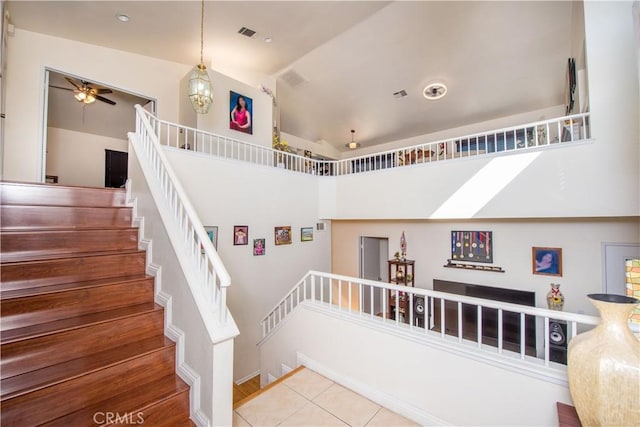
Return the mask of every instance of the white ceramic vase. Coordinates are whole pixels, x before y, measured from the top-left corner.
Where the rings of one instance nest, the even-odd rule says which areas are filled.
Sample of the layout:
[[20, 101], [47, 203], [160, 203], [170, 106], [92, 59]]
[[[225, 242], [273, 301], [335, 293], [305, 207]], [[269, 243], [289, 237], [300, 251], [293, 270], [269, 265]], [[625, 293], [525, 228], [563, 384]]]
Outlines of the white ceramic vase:
[[576, 336], [569, 342], [567, 364], [570, 392], [579, 417], [583, 426], [640, 426], [640, 343], [629, 329], [627, 320], [632, 310], [640, 301], [634, 298], [610, 294], [589, 294], [589, 298], [599, 311], [602, 319], [601, 323], [594, 329]]

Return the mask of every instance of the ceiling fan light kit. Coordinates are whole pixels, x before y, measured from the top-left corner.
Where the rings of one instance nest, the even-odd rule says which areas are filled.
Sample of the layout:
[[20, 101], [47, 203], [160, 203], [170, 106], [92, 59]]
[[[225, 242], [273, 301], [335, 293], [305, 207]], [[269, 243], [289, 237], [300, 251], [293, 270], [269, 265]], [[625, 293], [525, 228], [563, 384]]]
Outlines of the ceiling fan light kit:
[[431, 100], [437, 100], [443, 98], [446, 94], [448, 90], [446, 85], [441, 82], [436, 82], [428, 84], [423, 91], [423, 95], [426, 99]]
[[210, 79], [203, 61], [203, 37], [204, 15], [204, 0], [202, 0], [201, 7], [201, 30], [200, 35], [201, 41], [200, 48], [200, 63], [194, 67], [189, 79], [189, 98], [193, 108], [199, 114], [206, 114], [208, 111], [213, 100], [212, 95], [212, 88]]

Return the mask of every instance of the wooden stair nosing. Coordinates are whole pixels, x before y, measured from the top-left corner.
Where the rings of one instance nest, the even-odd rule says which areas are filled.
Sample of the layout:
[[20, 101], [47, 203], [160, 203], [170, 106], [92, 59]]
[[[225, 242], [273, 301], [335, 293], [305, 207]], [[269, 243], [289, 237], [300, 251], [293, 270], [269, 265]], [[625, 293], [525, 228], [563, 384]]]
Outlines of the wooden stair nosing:
[[2, 205], [19, 204], [28, 204], [37, 205], [41, 204], [62, 205], [99, 206], [127, 206], [126, 199], [126, 190], [118, 188], [99, 188], [67, 185], [8, 181], [0, 181], [0, 201]]
[[25, 261], [10, 263], [4, 263], [0, 265], [0, 287], [4, 290], [10, 290], [28, 287], [36, 287], [76, 281], [84, 281], [133, 274], [143, 274], [146, 269], [146, 253], [143, 249], [136, 251], [114, 251], [110, 253], [103, 253], [99, 255], [95, 253], [91, 256], [76, 256], [38, 260]]
[[32, 263], [45, 262], [51, 260], [59, 260], [97, 257], [101, 257], [113, 255], [123, 255], [127, 254], [132, 255], [140, 255], [145, 254], [146, 251], [136, 248], [117, 250], [90, 251], [66, 253], [49, 253], [38, 256], [34, 256], [28, 259], [11, 261], [1, 261], [0, 266], [4, 268], [16, 264], [20, 264], [26, 267]]
[[47, 254], [68, 254], [75, 253], [138, 249], [138, 229], [133, 227], [126, 228], [106, 228], [50, 230], [45, 231], [39, 230], [28, 230], [0, 231], [0, 251], [3, 262], [26, 260], [34, 257], [38, 259], [46, 258]]
[[1, 347], [1, 357], [2, 379], [32, 371], [104, 351], [110, 348], [136, 342], [163, 333], [164, 329], [164, 317], [163, 310], [155, 310], [132, 315], [114, 318], [109, 321], [99, 322], [81, 327], [52, 332], [38, 337], [9, 343], [3, 343]]
[[114, 412], [120, 414], [135, 414], [170, 398], [178, 394], [189, 392], [189, 386], [176, 375], [171, 374], [149, 383], [141, 387], [133, 387], [111, 398], [94, 404], [46, 423], [42, 427], [62, 427], [71, 426], [94, 425], [93, 416], [96, 413]]
[[51, 294], [77, 289], [88, 289], [105, 286], [110, 286], [115, 284], [126, 283], [150, 280], [153, 281], [154, 277], [144, 273], [120, 276], [116, 276], [99, 279], [62, 283], [37, 287], [20, 288], [11, 290], [1, 290], [0, 295], [0, 302], [5, 302], [12, 299]]
[[[175, 368], [175, 343], [162, 336], [156, 338], [164, 340], [164, 346], [152, 345], [150, 349], [145, 348], [145, 341], [117, 348], [104, 353], [72, 361], [4, 380], [2, 386], [5, 395], [0, 399], [3, 413], [3, 425], [11, 425], [11, 420], [19, 420], [22, 425], [36, 425], [46, 422], [118, 394], [131, 387], [139, 387], [153, 381], [159, 377], [171, 374]], [[123, 347], [128, 347], [128, 354], [122, 354]]]
[[160, 333], [139, 341], [122, 345], [83, 357], [66, 361], [21, 374], [1, 379], [0, 401], [4, 405], [6, 401], [63, 383], [103, 370], [152, 353], [175, 347], [175, 343]]
[[[145, 278], [135, 281], [128, 281], [90, 287], [76, 287], [65, 283], [64, 288], [40, 294], [24, 295], [17, 297], [2, 295], [0, 299], [2, 306], [2, 320], [0, 324], [0, 331], [21, 328], [88, 314], [107, 311], [154, 301], [154, 285], [153, 278]], [[126, 298], [121, 297], [126, 294]]]
[[84, 207], [16, 205], [2, 205], [0, 215], [2, 230], [10, 231], [19, 229], [38, 228], [91, 228], [116, 226], [123, 227], [132, 225], [132, 207]]
[[130, 317], [149, 312], [162, 311], [164, 308], [152, 302], [122, 307], [116, 309], [82, 315], [53, 321], [45, 323], [40, 323], [25, 327], [0, 331], [0, 342], [2, 345], [15, 342], [22, 340], [31, 339], [46, 335], [84, 327], [88, 325], [112, 321], [113, 319]]

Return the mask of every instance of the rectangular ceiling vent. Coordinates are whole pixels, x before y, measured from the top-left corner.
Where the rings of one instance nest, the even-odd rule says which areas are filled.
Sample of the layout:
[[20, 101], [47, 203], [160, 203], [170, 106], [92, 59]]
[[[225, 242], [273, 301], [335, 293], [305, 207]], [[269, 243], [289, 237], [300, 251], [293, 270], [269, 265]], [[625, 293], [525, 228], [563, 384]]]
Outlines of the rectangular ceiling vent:
[[257, 32], [246, 27], [242, 27], [242, 28], [238, 30], [238, 33], [248, 37], [253, 37], [255, 34]]
[[394, 93], [393, 94], [394, 97], [399, 99], [408, 96], [407, 92], [405, 90], [401, 90]]
[[292, 88], [294, 88], [306, 82], [307, 80], [294, 70], [291, 69], [279, 76], [286, 84]]

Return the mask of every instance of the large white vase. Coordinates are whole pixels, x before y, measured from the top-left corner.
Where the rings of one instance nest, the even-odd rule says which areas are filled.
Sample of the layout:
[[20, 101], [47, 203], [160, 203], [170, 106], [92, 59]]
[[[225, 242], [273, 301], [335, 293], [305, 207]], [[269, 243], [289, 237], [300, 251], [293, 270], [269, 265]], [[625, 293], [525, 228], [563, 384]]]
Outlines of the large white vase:
[[591, 294], [587, 295], [600, 313], [602, 320], [600, 324], [592, 330], [578, 335], [570, 341], [568, 349], [568, 362], [567, 366], [570, 391], [578, 415], [583, 426], [640, 426], [640, 343], [628, 327], [628, 318], [631, 312], [639, 301], [635, 298], [610, 294]]

